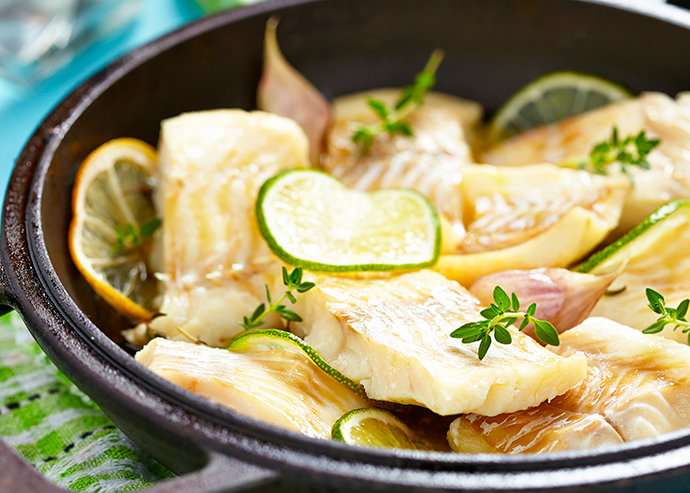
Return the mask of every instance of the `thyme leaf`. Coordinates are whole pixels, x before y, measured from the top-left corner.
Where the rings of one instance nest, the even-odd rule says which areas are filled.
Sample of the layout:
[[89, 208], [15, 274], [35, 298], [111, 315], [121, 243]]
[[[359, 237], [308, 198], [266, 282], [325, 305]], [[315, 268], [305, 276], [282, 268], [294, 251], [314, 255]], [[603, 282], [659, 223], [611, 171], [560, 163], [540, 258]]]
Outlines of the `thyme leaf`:
[[523, 321], [517, 330], [522, 331], [531, 322], [535, 327], [535, 334], [539, 340], [546, 344], [556, 346], [560, 344], [558, 332], [550, 322], [539, 320], [534, 317], [537, 307], [535, 303], [531, 304], [525, 312], [520, 312], [520, 303], [517, 295], [513, 292], [510, 297], [500, 286], [495, 286], [493, 293], [494, 303], [479, 313], [485, 319], [467, 323], [450, 333], [451, 337], [460, 339], [466, 344], [481, 341], [478, 351], [478, 356], [481, 361], [485, 357], [492, 342], [492, 334], [496, 342], [506, 345], [512, 343], [512, 336], [507, 327], [514, 324], [522, 317]]
[[408, 137], [413, 135], [410, 123], [405, 119], [408, 114], [423, 103], [424, 96], [436, 84], [436, 71], [444, 56], [443, 50], [438, 49], [433, 52], [424, 69], [415, 76], [414, 83], [403, 88], [399, 97], [393, 108], [388, 108], [384, 102], [371, 98], [366, 101], [370, 109], [382, 120], [378, 123], [370, 125], [362, 124], [355, 126], [351, 140], [360, 145], [360, 151], [363, 155], [370, 149], [376, 136], [382, 133], [387, 133], [391, 135], [399, 134]]
[[287, 298], [293, 305], [297, 301], [295, 296], [292, 291], [296, 291], [303, 294], [316, 286], [313, 282], [302, 282], [303, 270], [299, 267], [295, 268], [290, 274], [284, 266], [282, 272], [283, 283], [287, 288], [282, 297], [273, 303], [268, 284], [265, 285], [267, 299], [269, 303], [268, 307], [262, 302], [249, 317], [244, 316], [242, 321], [237, 323], [246, 331], [260, 327], [264, 323], [263, 319], [270, 313], [276, 313], [282, 318], [289, 322], [301, 322], [302, 318], [298, 314], [293, 311], [288, 309], [283, 303]]
[[608, 175], [608, 171], [605, 167], [615, 162], [619, 163], [621, 167], [621, 171], [632, 181], [632, 177], [629, 166], [636, 166], [641, 169], [650, 170], [650, 165], [646, 158], [649, 153], [660, 143], [660, 139], [646, 139], [645, 131], [641, 131], [635, 136], [629, 136], [621, 140], [618, 135], [617, 127], [613, 126], [612, 134], [609, 140], [596, 144], [592, 149], [586, 162], [580, 164], [580, 169], [586, 169], [599, 175]]
[[118, 253], [128, 247], [141, 247], [145, 238], [150, 238], [159, 229], [162, 224], [160, 219], [154, 218], [142, 224], [141, 227], [134, 226], [132, 223], [128, 223], [124, 228], [117, 224], [114, 228], [116, 235], [116, 244], [113, 249], [113, 253]]
[[[682, 333], [686, 333], [690, 332], [690, 323], [686, 318], [690, 304], [690, 299], [685, 299], [681, 301], [677, 308], [673, 308], [667, 307], [664, 297], [660, 293], [650, 288], [646, 288], [646, 294], [649, 309], [661, 316], [656, 321], [641, 331], [646, 334], [653, 334], [661, 332], [667, 325], [675, 325], [674, 330], [682, 327]], [[688, 339], [690, 345], [690, 333]]]

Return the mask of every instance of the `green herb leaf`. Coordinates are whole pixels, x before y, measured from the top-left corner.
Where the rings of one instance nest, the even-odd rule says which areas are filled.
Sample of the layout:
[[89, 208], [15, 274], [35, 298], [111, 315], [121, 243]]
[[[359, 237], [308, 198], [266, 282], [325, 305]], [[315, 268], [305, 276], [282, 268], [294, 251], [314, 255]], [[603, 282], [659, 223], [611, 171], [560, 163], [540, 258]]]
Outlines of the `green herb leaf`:
[[523, 331], [531, 321], [535, 326], [535, 334], [539, 340], [547, 344], [556, 346], [560, 344], [558, 332], [550, 322], [538, 320], [534, 317], [537, 307], [535, 303], [531, 304], [525, 313], [519, 312], [520, 302], [515, 292], [509, 296], [501, 287], [497, 286], [493, 290], [494, 301], [489, 308], [482, 309], [480, 313], [484, 320], [470, 322], [463, 325], [450, 333], [451, 337], [461, 339], [463, 343], [471, 343], [481, 340], [478, 354], [479, 359], [483, 359], [491, 344], [491, 333], [498, 343], [511, 345], [513, 338], [508, 328], [522, 318], [522, 322], [518, 330]]
[[483, 360], [486, 355], [491, 344], [491, 337], [487, 335], [481, 340], [481, 342], [478, 351], [478, 359]]
[[661, 294], [650, 288], [646, 288], [646, 296], [649, 302], [648, 306], [653, 311], [658, 314], [663, 314], [665, 311], [665, 299]]
[[436, 84], [436, 71], [444, 56], [442, 50], [435, 50], [422, 71], [415, 76], [414, 84], [403, 88], [395, 105], [392, 109], [387, 107], [384, 102], [371, 98], [366, 101], [371, 110], [382, 120], [379, 124], [373, 125], [360, 124], [353, 127], [352, 142], [359, 144], [361, 153], [366, 153], [372, 146], [376, 136], [382, 133], [387, 133], [391, 135], [399, 134], [405, 136], [412, 136], [413, 132], [409, 123], [405, 118], [410, 112], [423, 103], [424, 96]]
[[141, 226], [140, 232], [142, 237], [151, 237], [159, 229], [163, 222], [159, 219], [153, 219], [146, 222]]
[[512, 337], [509, 331], [505, 328], [501, 326], [496, 326], [494, 332], [494, 337], [498, 343], [507, 345], [512, 343]]
[[684, 318], [687, 314], [690, 303], [690, 299], [686, 299], [682, 301], [681, 302], [676, 310], [675, 317], [676, 315], [676, 319], [680, 320], [684, 320]]
[[301, 283], [295, 288], [299, 293], [303, 293], [306, 292], [315, 287], [315, 283], [311, 282], [303, 282], [305, 283]]
[[373, 99], [369, 98], [367, 102], [368, 106], [382, 119], [385, 120], [389, 117], [389, 112], [384, 103], [378, 100]]
[[535, 334], [537, 338], [546, 344], [554, 346], [558, 346], [560, 343], [558, 332], [555, 328], [550, 322], [533, 319], [532, 320], [535, 326]]
[[512, 311], [517, 312], [518, 312], [520, 307], [520, 303], [516, 294], [514, 292], [511, 294], [512, 304]]
[[642, 331], [643, 333], [648, 334], [653, 334], [661, 332], [663, 329], [668, 323], [669, 322], [661, 321], [656, 321]]
[[[615, 162], [619, 163], [621, 167], [621, 171], [625, 174], [632, 180], [632, 176], [628, 166], [637, 166], [644, 170], [650, 169], [650, 165], [645, 157], [660, 143], [660, 139], [647, 139], [645, 135], [645, 131], [641, 131], [637, 136], [629, 136], [621, 140], [618, 135], [617, 127], [613, 127], [611, 136], [609, 140], [595, 145], [590, 152], [587, 162], [582, 165], [581, 169], [587, 169], [595, 173], [603, 175], [609, 174], [605, 167]], [[634, 151], [629, 150], [631, 146], [634, 147]]]
[[289, 322], [301, 322], [302, 318], [296, 313], [290, 310], [282, 303], [287, 299], [294, 305], [297, 301], [296, 297], [292, 292], [293, 289], [299, 293], [303, 293], [315, 287], [315, 283], [311, 282], [302, 282], [303, 271], [299, 267], [290, 272], [284, 267], [282, 267], [282, 277], [283, 283], [287, 288], [282, 297], [274, 303], [272, 299], [268, 284], [265, 284], [266, 296], [269, 304], [268, 308], [262, 303], [256, 308], [251, 317], [244, 316], [242, 321], [237, 323], [246, 330], [249, 330], [260, 326], [264, 323], [263, 320], [268, 314], [275, 313]]
[[139, 228], [131, 223], [127, 223], [124, 228], [119, 225], [114, 225], [114, 230], [116, 234], [116, 243], [113, 249], [113, 253], [118, 253], [126, 248], [132, 249], [132, 248], [136, 249], [143, 246], [143, 238], [148, 238], [152, 236], [158, 228], [162, 225], [162, 221], [158, 219], [153, 219], [146, 222]]
[[509, 310], [511, 307], [511, 298], [507, 294], [499, 285], [494, 288], [493, 295], [494, 299], [499, 308], [503, 311]]
[[685, 299], [681, 301], [677, 308], [670, 308], [666, 306], [664, 297], [660, 293], [650, 288], [646, 288], [646, 295], [649, 308], [660, 316], [656, 321], [641, 331], [646, 334], [653, 334], [661, 332], [668, 324], [675, 324], [674, 331], [681, 327], [683, 333], [690, 331], [690, 323], [685, 318], [690, 307], [690, 299]]

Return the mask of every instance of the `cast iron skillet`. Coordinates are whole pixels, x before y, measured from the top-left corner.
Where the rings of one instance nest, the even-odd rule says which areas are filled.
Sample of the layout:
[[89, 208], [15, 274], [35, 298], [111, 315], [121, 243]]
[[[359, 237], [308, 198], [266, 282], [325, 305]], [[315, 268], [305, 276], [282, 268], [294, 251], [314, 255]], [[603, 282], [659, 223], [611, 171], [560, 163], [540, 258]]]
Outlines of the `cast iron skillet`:
[[[443, 47], [447, 54], [438, 75], [438, 89], [482, 102], [491, 111], [519, 86], [538, 75], [562, 68], [591, 72], [620, 81], [636, 91], [655, 90], [673, 94], [690, 88], [690, 14], [674, 7], [641, 2], [633, 7], [612, 1], [560, 0], [277, 0], [198, 21], [127, 55], [84, 83], [61, 103], [40, 126], [19, 157], [6, 194], [0, 249], [0, 303], [19, 311], [44, 351], [71, 380], [84, 390], [125, 433], [155, 458], [179, 474], [199, 472], [154, 488], [163, 491], [353, 491], [534, 491], [685, 490], [690, 483], [690, 430], [610, 448], [541, 456], [465, 455], [357, 448], [286, 432], [200, 399], [166, 382], [139, 365], [111, 339], [126, 323], [94, 296], [71, 263], [67, 248], [71, 189], [79, 163], [92, 150], [113, 137], [132, 136], [156, 145], [160, 121], [183, 112], [223, 107], [252, 108], [260, 72], [264, 24], [272, 13], [280, 14], [279, 40], [288, 59], [329, 97], [373, 87], [407, 84], [435, 47]], [[0, 486], [17, 491], [58, 491], [40, 478], [28, 475], [31, 469], [4, 448], [0, 461]]]

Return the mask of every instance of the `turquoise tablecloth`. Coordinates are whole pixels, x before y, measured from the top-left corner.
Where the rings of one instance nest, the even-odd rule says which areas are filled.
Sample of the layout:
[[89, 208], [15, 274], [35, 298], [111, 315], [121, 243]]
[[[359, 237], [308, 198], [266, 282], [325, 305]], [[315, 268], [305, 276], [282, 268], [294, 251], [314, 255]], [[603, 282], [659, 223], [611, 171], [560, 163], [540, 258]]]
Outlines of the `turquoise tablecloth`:
[[[12, 313], [0, 319], [0, 436], [48, 478], [63, 487], [76, 491], [101, 492], [127, 491], [142, 488], [160, 479], [169, 477], [173, 474], [149, 457], [124, 436], [92, 402], [66, 379], [47, 359], [33, 340], [18, 315]], [[191, 0], [142, 0], [141, 11], [131, 27], [116, 37], [97, 42], [78, 55], [65, 69], [31, 89], [22, 89], [0, 80], [0, 195], [4, 194], [15, 160], [36, 127], [55, 105], [82, 81], [117, 57], [203, 14], [203, 10]], [[200, 4], [213, 8], [220, 0], [201, 0]], [[0, 481], [4, 474], [12, 472], [0, 471]]]

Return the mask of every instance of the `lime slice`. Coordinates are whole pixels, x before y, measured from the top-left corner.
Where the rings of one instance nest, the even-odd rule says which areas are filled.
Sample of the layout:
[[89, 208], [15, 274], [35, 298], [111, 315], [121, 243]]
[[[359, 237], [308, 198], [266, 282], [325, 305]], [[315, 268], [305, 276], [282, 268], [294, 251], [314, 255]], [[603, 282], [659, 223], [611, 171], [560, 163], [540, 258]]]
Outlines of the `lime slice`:
[[661, 237], [670, 231], [690, 221], [690, 201], [683, 199], [670, 202], [660, 207], [641, 223], [614, 243], [594, 254], [576, 270], [583, 273], [597, 273], [606, 271], [645, 251]]
[[281, 172], [270, 179], [261, 187], [256, 204], [256, 213], [260, 231], [274, 253], [290, 265], [303, 267], [311, 271], [335, 272], [358, 271], [385, 271], [397, 269], [416, 269], [431, 266], [437, 261], [440, 252], [441, 238], [439, 217], [427, 198], [415, 191], [404, 189], [387, 189], [369, 193], [350, 189], [328, 174], [315, 170], [296, 168]]
[[413, 433], [403, 422], [390, 412], [379, 408], [364, 408], [351, 411], [342, 416], [332, 427], [332, 438], [352, 445], [422, 450], [434, 450], [431, 446], [424, 441], [415, 439]]
[[631, 92], [614, 82], [592, 75], [569, 71], [562, 71], [545, 75], [529, 83], [514, 94], [498, 109], [490, 123], [490, 135], [492, 139], [499, 140], [513, 136], [537, 126], [553, 123], [609, 104], [632, 96]]
[[310, 358], [319, 368], [359, 396], [367, 400], [367, 397], [363, 387], [345, 376], [337, 370], [332, 367], [321, 358], [312, 347], [300, 338], [289, 332], [276, 329], [260, 329], [250, 331], [238, 337], [231, 342], [227, 349], [231, 351], [264, 350], [272, 350], [281, 349], [295, 353], [304, 354]]
[[161, 290], [161, 283], [153, 276], [149, 261], [153, 243], [152, 234], [161, 223], [156, 219], [152, 195], [153, 178], [157, 172], [157, 153], [150, 145], [135, 139], [121, 138], [107, 142], [95, 150], [84, 160], [77, 174], [73, 191], [73, 217], [69, 234], [69, 248], [74, 263], [91, 287], [121, 314], [136, 320], [147, 320], [152, 318], [157, 309], [155, 301]]

